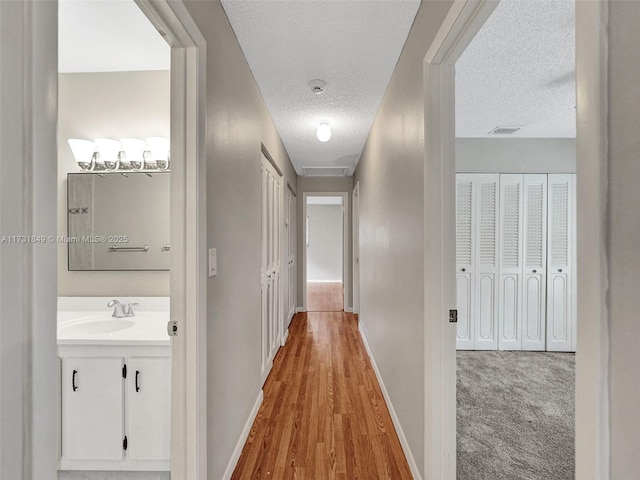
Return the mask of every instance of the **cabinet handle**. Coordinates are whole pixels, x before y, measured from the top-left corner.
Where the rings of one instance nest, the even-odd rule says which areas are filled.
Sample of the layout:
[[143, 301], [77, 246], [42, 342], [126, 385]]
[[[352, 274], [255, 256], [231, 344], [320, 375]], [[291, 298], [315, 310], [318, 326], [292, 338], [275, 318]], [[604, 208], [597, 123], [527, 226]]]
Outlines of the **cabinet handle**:
[[76, 380], [76, 376], [78, 372], [78, 371], [74, 369], [73, 371], [72, 378], [72, 388], [74, 392], [77, 390]]
[[136, 393], [139, 392], [140, 388], [138, 378], [139, 380], [140, 371], [136, 370], [135, 379], [135, 389]]

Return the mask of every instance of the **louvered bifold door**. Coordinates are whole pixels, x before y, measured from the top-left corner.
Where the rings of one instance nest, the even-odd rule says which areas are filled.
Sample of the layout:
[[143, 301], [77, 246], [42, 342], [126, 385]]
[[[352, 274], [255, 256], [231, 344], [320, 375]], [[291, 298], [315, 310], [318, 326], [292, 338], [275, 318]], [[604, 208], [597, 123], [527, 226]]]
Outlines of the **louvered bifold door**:
[[476, 270], [474, 281], [474, 335], [475, 341], [474, 348], [478, 350], [490, 350], [498, 348], [498, 233], [499, 217], [498, 213], [499, 199], [499, 174], [477, 174], [474, 180], [474, 205], [475, 213], [474, 230], [475, 266]]
[[523, 258], [524, 264], [522, 298], [522, 350], [545, 350], [546, 312], [546, 259], [547, 217], [547, 174], [526, 174], [524, 178], [523, 247]]
[[522, 249], [523, 229], [523, 187], [524, 183], [522, 174], [501, 174], [500, 179], [500, 271], [499, 276], [498, 349], [503, 350], [520, 350], [522, 346], [522, 276], [523, 253]]
[[474, 175], [464, 174], [457, 174], [456, 179], [456, 275], [458, 319], [457, 328], [457, 349], [474, 349], [473, 291], [474, 265], [473, 238], [474, 227], [473, 202], [473, 181]]
[[549, 174], [548, 179], [548, 213], [547, 314], [547, 351], [572, 351], [575, 325], [573, 300], [574, 288], [573, 268], [575, 223], [574, 206], [574, 184], [575, 174]]

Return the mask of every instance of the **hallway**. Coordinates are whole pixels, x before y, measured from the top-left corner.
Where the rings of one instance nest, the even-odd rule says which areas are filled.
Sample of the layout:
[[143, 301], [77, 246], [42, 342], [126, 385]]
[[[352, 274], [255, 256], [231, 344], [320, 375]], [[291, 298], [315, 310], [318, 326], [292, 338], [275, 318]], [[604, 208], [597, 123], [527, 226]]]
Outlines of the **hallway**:
[[408, 479], [412, 477], [377, 381], [360, 336], [354, 315], [341, 312], [311, 312], [298, 314], [293, 318], [287, 343], [277, 354], [273, 368], [264, 386], [264, 400], [233, 475], [232, 479], [351, 479], [355, 478]]
[[343, 283], [319, 283], [309, 282], [307, 285], [307, 312], [342, 312], [344, 303]]

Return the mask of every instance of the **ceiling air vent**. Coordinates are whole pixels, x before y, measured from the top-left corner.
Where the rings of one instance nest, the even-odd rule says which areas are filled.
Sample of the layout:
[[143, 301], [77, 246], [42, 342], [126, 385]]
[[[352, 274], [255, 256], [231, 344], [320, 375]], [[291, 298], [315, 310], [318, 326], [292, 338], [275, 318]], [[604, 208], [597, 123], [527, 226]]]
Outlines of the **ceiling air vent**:
[[489, 134], [496, 135], [509, 135], [513, 134], [518, 131], [521, 127], [520, 127], [499, 126], [489, 132]]
[[310, 177], [321, 176], [345, 176], [348, 170], [348, 167], [303, 167], [303, 172], [304, 176]]

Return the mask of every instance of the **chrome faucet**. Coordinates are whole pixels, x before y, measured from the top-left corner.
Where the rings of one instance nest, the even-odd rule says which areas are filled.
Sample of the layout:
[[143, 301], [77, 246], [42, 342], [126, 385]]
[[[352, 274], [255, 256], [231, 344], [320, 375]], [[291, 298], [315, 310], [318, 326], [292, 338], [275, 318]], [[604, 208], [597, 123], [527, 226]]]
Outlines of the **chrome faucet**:
[[131, 303], [123, 304], [119, 301], [115, 299], [109, 301], [107, 305], [108, 308], [114, 307], [114, 310], [112, 316], [116, 318], [132, 317], [136, 315], [133, 310], [133, 306], [139, 304], [135, 302]]

